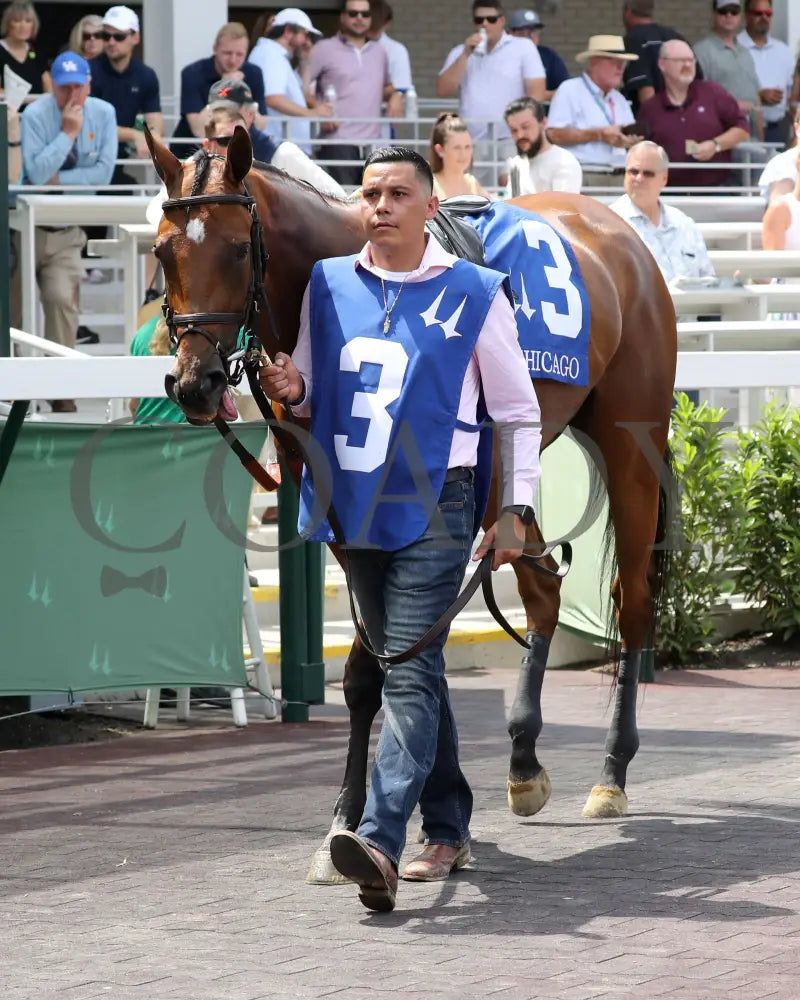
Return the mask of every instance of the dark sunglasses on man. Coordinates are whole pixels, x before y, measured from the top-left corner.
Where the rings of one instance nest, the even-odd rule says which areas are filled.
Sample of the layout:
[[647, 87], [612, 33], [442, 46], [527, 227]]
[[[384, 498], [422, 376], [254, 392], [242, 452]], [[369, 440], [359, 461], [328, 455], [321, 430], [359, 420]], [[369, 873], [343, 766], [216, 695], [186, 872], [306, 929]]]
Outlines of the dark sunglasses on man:
[[345, 14], [352, 19], [354, 19], [359, 17], [365, 19], [370, 19], [372, 15], [368, 9], [367, 11], [359, 10], [345, 9]]
[[732, 5], [724, 8], [719, 9], [715, 12], [720, 16], [738, 16], [741, 12], [741, 7]]
[[229, 135], [230, 136], [217, 136], [209, 137], [208, 141], [215, 143], [222, 148], [227, 148], [232, 140], [233, 136]]
[[113, 40], [120, 43], [126, 40], [132, 32], [126, 32], [122, 33], [118, 32], [111, 32], [103, 31], [99, 37], [106, 42]]
[[480, 25], [484, 23], [488, 23], [493, 25], [497, 23], [502, 15], [484, 15], [482, 16], [474, 16], [473, 19], [475, 25]]

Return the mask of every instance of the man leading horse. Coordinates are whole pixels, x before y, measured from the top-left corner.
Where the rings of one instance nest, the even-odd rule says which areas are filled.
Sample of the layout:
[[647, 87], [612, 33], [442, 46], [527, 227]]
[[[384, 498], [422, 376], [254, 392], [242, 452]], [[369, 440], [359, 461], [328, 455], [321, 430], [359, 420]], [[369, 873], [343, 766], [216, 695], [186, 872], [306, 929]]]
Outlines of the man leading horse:
[[[493, 569], [521, 555], [539, 473], [539, 406], [520, 346], [506, 276], [448, 254], [425, 230], [439, 207], [429, 166], [414, 150], [396, 146], [375, 150], [366, 161], [361, 192], [361, 214], [368, 241], [359, 255], [318, 261], [303, 300], [299, 341], [292, 357], [282, 353], [260, 375], [265, 394], [292, 407], [296, 416], [311, 416], [311, 435], [326, 453], [333, 475], [332, 501], [349, 547], [350, 576], [371, 644], [380, 653], [395, 654], [425, 633], [456, 599], [484, 509], [475, 480], [488, 485], [492, 457], [479, 448], [479, 391], [499, 432], [505, 505], [500, 520], [486, 531], [475, 560], [494, 548]], [[410, 816], [419, 802], [428, 845], [404, 870], [402, 878], [420, 881], [443, 880], [470, 861], [471, 789], [459, 765], [457, 734], [444, 673], [445, 632], [405, 662], [387, 665], [383, 693], [384, 718], [365, 809], [357, 832], [338, 831], [329, 843], [334, 866], [359, 886], [361, 903], [375, 911], [394, 908], [398, 865]], [[301, 530], [308, 537], [329, 541], [327, 524], [316, 528], [311, 519], [313, 482], [304, 472]]]

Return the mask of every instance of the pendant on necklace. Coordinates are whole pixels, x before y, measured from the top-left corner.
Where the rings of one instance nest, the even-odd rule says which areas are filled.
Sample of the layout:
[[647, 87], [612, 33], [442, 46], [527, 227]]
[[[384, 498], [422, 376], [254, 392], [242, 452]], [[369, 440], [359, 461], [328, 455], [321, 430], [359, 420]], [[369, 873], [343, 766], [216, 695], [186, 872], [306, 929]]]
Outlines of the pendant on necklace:
[[384, 321], [383, 327], [383, 331], [384, 335], [388, 335], [390, 328], [391, 323], [391, 319], [389, 314], [387, 314]]

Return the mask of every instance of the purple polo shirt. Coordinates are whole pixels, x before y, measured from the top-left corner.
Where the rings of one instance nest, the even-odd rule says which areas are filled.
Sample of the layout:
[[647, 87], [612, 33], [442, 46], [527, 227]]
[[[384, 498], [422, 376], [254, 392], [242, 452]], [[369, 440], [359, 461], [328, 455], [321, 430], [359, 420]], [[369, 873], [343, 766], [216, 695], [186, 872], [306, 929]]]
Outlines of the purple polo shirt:
[[[324, 99], [325, 88], [332, 85], [336, 92], [336, 116], [380, 119], [383, 87], [390, 82], [386, 52], [379, 42], [367, 41], [361, 49], [351, 43], [339, 32], [333, 37], [319, 41], [312, 49], [310, 60], [310, 79], [320, 99]], [[342, 142], [379, 138], [381, 134], [381, 122], [370, 123], [342, 122], [336, 132], [326, 134]]]
[[[658, 92], [640, 107], [636, 120], [650, 125], [650, 138], [665, 148], [671, 162], [686, 161], [690, 159], [685, 150], [686, 140], [699, 142], [716, 138], [733, 126], [749, 131], [748, 119], [740, 110], [737, 102], [729, 92], [718, 83], [706, 80], [694, 80], [689, 88], [685, 102], [680, 107], [670, 103], [665, 90]], [[740, 173], [731, 171], [673, 169], [669, 169], [669, 184], [676, 186], [704, 186], [735, 185], [740, 183]], [[732, 162], [731, 150], [715, 155], [713, 162]]]

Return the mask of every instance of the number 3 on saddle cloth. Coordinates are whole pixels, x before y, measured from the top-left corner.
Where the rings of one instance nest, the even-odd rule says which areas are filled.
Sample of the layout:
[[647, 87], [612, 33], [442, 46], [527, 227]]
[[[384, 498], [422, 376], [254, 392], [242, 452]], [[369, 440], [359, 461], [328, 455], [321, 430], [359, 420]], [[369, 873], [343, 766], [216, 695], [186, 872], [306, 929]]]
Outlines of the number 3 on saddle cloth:
[[536, 214], [502, 202], [492, 202], [484, 212], [463, 218], [476, 229], [484, 242], [486, 266], [509, 275], [513, 296], [520, 343], [532, 378], [546, 378], [581, 386], [588, 385], [588, 357], [590, 322], [590, 307], [586, 290], [573, 249], [550, 224]]

